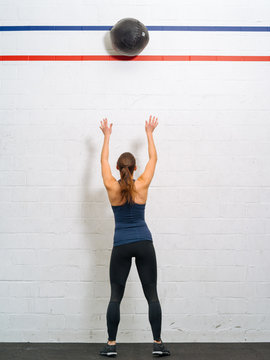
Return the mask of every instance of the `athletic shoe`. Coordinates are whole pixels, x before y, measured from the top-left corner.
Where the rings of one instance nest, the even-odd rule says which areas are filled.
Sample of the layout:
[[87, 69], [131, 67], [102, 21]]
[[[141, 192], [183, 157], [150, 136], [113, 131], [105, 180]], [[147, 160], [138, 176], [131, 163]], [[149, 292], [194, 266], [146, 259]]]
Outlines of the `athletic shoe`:
[[114, 345], [110, 345], [107, 343], [102, 350], [100, 350], [99, 354], [102, 355], [111, 357], [115, 357], [117, 355], [116, 348], [116, 344]]
[[155, 356], [169, 356], [170, 354], [170, 352], [167, 348], [166, 349], [164, 344], [161, 339], [161, 343], [153, 342], [153, 349], [152, 354]]

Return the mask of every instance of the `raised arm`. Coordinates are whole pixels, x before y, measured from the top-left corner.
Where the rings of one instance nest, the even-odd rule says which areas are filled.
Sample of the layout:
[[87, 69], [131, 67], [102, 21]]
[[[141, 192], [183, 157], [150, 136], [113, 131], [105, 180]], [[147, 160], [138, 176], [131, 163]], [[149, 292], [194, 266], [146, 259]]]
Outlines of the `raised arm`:
[[110, 165], [108, 159], [109, 161], [109, 144], [110, 136], [112, 132], [112, 122], [108, 127], [108, 122], [106, 117], [101, 123], [100, 129], [101, 129], [104, 135], [104, 141], [101, 153], [101, 167], [103, 182], [106, 188], [107, 189], [111, 189], [117, 181], [112, 175]]
[[146, 186], [144, 187], [149, 187], [150, 184], [154, 175], [156, 165], [157, 161], [157, 153], [156, 148], [154, 143], [153, 132], [156, 127], [158, 124], [158, 118], [153, 117], [153, 119], [150, 118], [152, 117], [150, 114], [149, 122], [148, 124], [145, 120], [145, 129], [147, 137], [148, 143], [148, 149], [149, 159], [148, 163], [147, 163], [144, 171], [138, 179], [140, 181]]

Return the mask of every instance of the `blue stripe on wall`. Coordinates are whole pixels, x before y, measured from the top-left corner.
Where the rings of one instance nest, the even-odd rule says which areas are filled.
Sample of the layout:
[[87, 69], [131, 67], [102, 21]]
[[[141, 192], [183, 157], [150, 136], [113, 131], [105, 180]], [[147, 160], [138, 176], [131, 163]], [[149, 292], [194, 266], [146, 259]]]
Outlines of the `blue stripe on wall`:
[[[255, 26], [146, 26], [149, 31], [231, 31], [254, 32], [270, 32], [270, 27], [264, 26], [257, 27]], [[112, 26], [0, 26], [0, 31], [98, 31], [111, 30]]]

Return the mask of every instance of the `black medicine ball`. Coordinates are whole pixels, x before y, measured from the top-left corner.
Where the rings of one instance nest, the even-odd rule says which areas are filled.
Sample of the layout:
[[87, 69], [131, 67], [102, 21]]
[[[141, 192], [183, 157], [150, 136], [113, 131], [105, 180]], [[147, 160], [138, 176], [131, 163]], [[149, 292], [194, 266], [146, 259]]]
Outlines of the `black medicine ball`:
[[125, 18], [120, 20], [114, 25], [110, 31], [110, 35], [113, 47], [118, 53], [122, 55], [135, 56], [139, 54], [145, 47], [149, 41], [149, 35], [146, 26], [136, 19], [132, 18]]

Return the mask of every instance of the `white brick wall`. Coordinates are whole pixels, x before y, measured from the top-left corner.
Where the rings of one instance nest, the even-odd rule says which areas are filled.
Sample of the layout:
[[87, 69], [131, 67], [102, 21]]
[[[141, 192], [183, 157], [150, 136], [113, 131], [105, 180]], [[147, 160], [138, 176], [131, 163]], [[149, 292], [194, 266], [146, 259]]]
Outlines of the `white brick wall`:
[[[104, 342], [107, 338], [105, 316], [110, 293], [108, 268], [113, 239], [113, 215], [102, 180], [99, 162], [103, 136], [99, 128], [100, 120], [105, 116], [114, 124], [110, 145], [110, 162], [114, 176], [120, 177], [115, 167], [118, 156], [126, 150], [136, 155], [138, 167], [135, 178], [143, 171], [148, 156], [144, 122], [151, 113], [159, 117], [159, 124], [154, 134], [159, 158], [147, 201], [146, 220], [153, 235], [158, 264], [158, 289], [162, 310], [162, 336], [164, 341], [181, 342], [269, 341], [270, 331], [270, 241], [270, 133], [269, 62], [1, 62], [0, 67], [0, 201], [0, 341], [11, 342], [27, 341], [38, 342]], [[0, 0], [0, 25], [112, 25], [124, 17], [136, 17], [146, 25], [269, 26], [270, 14], [269, 2], [264, 0], [248, 3], [243, 0], [209, 1], [165, 1], [140, 0], [21, 1]], [[270, 55], [269, 33], [205, 32], [150, 32], [150, 42], [142, 54], [229, 55]], [[105, 46], [107, 32], [0, 32], [0, 55], [109, 54]], [[133, 262], [121, 308], [121, 320], [118, 333], [118, 342], [152, 342], [147, 303]]]

